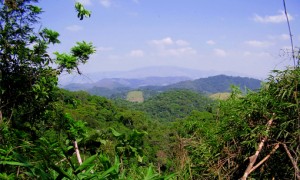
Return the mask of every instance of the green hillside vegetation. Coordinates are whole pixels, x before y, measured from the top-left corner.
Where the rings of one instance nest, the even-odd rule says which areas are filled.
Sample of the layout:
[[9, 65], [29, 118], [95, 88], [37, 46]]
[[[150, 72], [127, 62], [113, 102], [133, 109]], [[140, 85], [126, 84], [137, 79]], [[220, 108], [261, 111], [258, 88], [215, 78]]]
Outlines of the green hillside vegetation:
[[174, 90], [161, 93], [148, 99], [143, 103], [136, 105], [131, 106], [131, 108], [146, 112], [151, 118], [156, 120], [168, 122], [172, 122], [179, 118], [183, 118], [190, 114], [193, 110], [200, 111], [209, 111], [211, 112], [214, 105], [213, 101], [203, 94], [196, 93], [192, 91], [186, 90]]
[[[78, 145], [82, 147], [90, 153], [100, 152], [112, 160], [119, 153], [116, 148], [123, 139], [116, 138], [114, 134], [122, 134], [128, 138], [134, 133], [142, 133], [142, 137], [136, 137], [140, 140], [134, 140], [135, 147], [130, 145], [128, 148], [138, 148], [138, 152], [132, 152], [128, 155], [122, 155], [123, 166], [132, 170], [127, 172], [129, 177], [141, 178], [138, 171], [142, 170], [153, 164], [157, 168], [162, 168], [161, 173], [172, 173], [172, 169], [176, 168], [173, 163], [174, 156], [172, 154], [174, 150], [173, 148], [174, 140], [174, 130], [170, 127], [173, 125], [166, 123], [162, 123], [150, 118], [146, 112], [130, 109], [123, 106], [118, 106], [115, 102], [102, 97], [90, 95], [84, 91], [72, 92], [61, 90], [60, 97], [61, 95], [60, 107], [64, 108], [64, 112], [72, 116], [75, 120], [80, 122], [83, 121], [87, 129], [86, 131], [85, 138], [78, 142]], [[156, 158], [159, 153], [163, 157]]]
[[[0, 8], [0, 85], [0, 179], [61, 179], [65, 180], [82, 179], [102, 180], [129, 179], [160, 180], [213, 179], [300, 179], [299, 161], [300, 149], [300, 109], [299, 105], [300, 81], [299, 55], [297, 58], [297, 66], [281, 71], [274, 71], [257, 91], [244, 91], [233, 85], [228, 99], [215, 101], [206, 95], [187, 90], [173, 90], [159, 93], [140, 103], [129, 102], [123, 99], [111, 100], [82, 91], [72, 92], [58, 88], [58, 76], [62, 73], [80, 72], [79, 65], [86, 63], [90, 55], [96, 51], [91, 43], [79, 42], [67, 53], [55, 53], [55, 58], [51, 59], [47, 52], [48, 46], [59, 43], [57, 32], [45, 28], [36, 33], [33, 27], [40, 27], [37, 21], [42, 10], [36, 6], [35, 1], [28, 0], [24, 1], [5, 1]], [[74, 4], [80, 20], [90, 16], [90, 12], [79, 3]], [[215, 83], [219, 82], [222, 77], [215, 77]]]
[[144, 101], [143, 92], [141, 91], [132, 91], [128, 92], [126, 99], [127, 101], [134, 102], [138, 102], [140, 103]]

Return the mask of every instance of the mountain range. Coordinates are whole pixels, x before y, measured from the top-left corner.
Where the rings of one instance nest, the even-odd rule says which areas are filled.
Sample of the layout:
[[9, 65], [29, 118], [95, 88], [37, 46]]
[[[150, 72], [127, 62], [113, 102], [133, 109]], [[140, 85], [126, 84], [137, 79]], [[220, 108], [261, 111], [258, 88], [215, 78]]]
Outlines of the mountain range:
[[261, 81], [257, 79], [246, 77], [238, 77], [223, 75], [218, 75], [205, 78], [201, 78], [193, 80], [187, 77], [151, 77], [136, 79], [109, 78], [102, 79], [94, 83], [73, 83], [65, 86], [62, 88], [74, 91], [80, 90], [84, 90], [92, 94], [97, 95], [104, 96], [110, 98], [125, 98], [128, 92], [135, 90], [143, 91], [145, 96], [150, 97], [150, 96], [158, 93], [176, 89], [185, 89], [203, 93], [211, 94], [221, 92], [230, 92], [230, 86], [233, 85], [238, 86], [243, 92], [247, 89], [255, 90], [260, 88]]
[[64, 74], [59, 77], [59, 83], [61, 87], [65, 86], [69, 84], [74, 84], [78, 83], [83, 84], [92, 84], [104, 79], [120, 78], [121, 79], [139, 79], [151, 77], [183, 77], [191, 79], [195, 79], [213, 76], [221, 74], [225, 74], [231, 76], [238, 76], [247, 77], [247, 75], [238, 73], [225, 71], [203, 70], [199, 70], [179, 67], [167, 66], [158, 66], [154, 67], [146, 67], [132, 70], [128, 71], [115, 71], [103, 72], [85, 73], [82, 75], [74, 75]]

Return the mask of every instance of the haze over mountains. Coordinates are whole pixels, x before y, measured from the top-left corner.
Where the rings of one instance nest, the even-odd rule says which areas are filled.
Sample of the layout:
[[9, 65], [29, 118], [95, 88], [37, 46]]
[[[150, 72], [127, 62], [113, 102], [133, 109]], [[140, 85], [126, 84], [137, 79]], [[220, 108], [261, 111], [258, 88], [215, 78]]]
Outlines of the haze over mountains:
[[[223, 74], [231, 76], [235, 76], [250, 77], [245, 74], [224, 71], [222, 72], [211, 70], [204, 70], [206, 71], [185, 68], [169, 66], [159, 66], [155, 67], [148, 67], [136, 69], [129, 71], [121, 71], [101, 72], [91, 73], [80, 75], [64, 75], [60, 76], [59, 81], [61, 87], [65, 86], [69, 84], [78, 83], [82, 83], [86, 84], [88, 83], [92, 84], [104, 79], [118, 78], [127, 79], [137, 79], [153, 77], [183, 77], [187, 79], [194, 79], [212, 76]], [[263, 79], [260, 77], [256, 77], [254, 78]], [[151, 84], [154, 85], [156, 84]]]
[[187, 77], [183, 77], [177, 76], [179, 77], [154, 77], [136, 78], [132, 79], [122, 78], [105, 78], [98, 81], [94, 83], [73, 83], [63, 86], [63, 88], [70, 90], [87, 90], [93, 88], [93, 87], [110, 89], [111, 90], [119, 88], [128, 88], [132, 89], [149, 86], [165, 86], [173, 84], [184, 81], [191, 80], [191, 79]]

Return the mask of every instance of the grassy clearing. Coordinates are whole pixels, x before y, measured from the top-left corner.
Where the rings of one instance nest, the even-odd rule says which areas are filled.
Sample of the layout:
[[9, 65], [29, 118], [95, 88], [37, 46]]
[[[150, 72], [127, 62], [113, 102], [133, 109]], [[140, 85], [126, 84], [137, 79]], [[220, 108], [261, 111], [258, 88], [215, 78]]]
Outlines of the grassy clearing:
[[141, 91], [130, 91], [132, 92], [128, 92], [126, 99], [127, 101], [134, 102], [144, 102], [143, 92]]
[[223, 93], [217, 93], [210, 95], [211, 98], [217, 100], [225, 100], [229, 98], [231, 93], [225, 92]]

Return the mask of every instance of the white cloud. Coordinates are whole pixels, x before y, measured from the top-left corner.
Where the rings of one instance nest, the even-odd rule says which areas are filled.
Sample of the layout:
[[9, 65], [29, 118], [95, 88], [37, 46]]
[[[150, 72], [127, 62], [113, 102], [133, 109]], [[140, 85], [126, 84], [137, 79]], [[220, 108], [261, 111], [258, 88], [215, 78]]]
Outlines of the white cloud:
[[[273, 15], [269, 16], [269, 15], [263, 17], [256, 14], [255, 14], [253, 19], [255, 22], [266, 23], [279, 23], [286, 22], [286, 17], [284, 11], [279, 11], [279, 14], [277, 15]], [[294, 18], [289, 13], [288, 16], [289, 20], [293, 20]]]
[[132, 57], [143, 57], [144, 56], [144, 52], [141, 50], [132, 50], [129, 55]]
[[106, 8], [109, 8], [110, 7], [112, 3], [111, 0], [100, 0], [100, 4]]
[[77, 0], [77, 2], [79, 2], [84, 5], [89, 6], [87, 5], [92, 5], [91, 0]]
[[266, 41], [251, 40], [250, 41], [246, 41], [245, 44], [246, 44], [253, 47], [261, 48], [265, 48], [270, 46], [274, 44], [273, 43]]
[[149, 42], [149, 44], [154, 45], [158, 50], [158, 55], [163, 56], [177, 56], [175, 57], [182, 56], [193, 55], [197, 54], [197, 51], [190, 47], [190, 43], [184, 40], [178, 39], [180, 40], [174, 40], [170, 37], [168, 37], [158, 40], [153, 40]]
[[71, 25], [66, 27], [67, 30], [75, 32], [80, 31], [84, 28], [78, 25]]
[[226, 57], [227, 56], [227, 52], [225, 50], [221, 49], [214, 49], [214, 54], [217, 56], [222, 57]]
[[162, 46], [171, 45], [174, 43], [172, 39], [173, 38], [167, 37], [166, 38], [159, 40], [154, 40], [150, 41], [150, 45], [151, 44], [158, 46]]
[[176, 43], [176, 45], [181, 46], [187, 46], [190, 44], [186, 41], [182, 40], [177, 40]]
[[207, 42], [206, 40], [206, 44], [211, 45], [215, 45], [216, 43], [216, 42], [212, 40], [208, 40]]
[[168, 37], [158, 40], [154, 40], [150, 41], [150, 44], [155, 45], [159, 47], [163, 47], [172, 45], [183, 46], [189, 46], [189, 42], [188, 42], [184, 40], [178, 39], [180, 40], [174, 40], [170, 37]]

